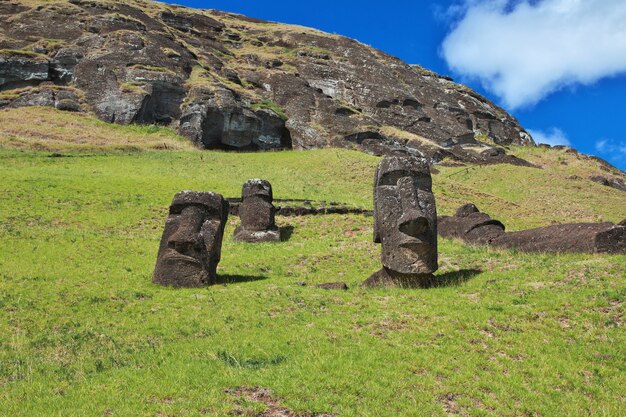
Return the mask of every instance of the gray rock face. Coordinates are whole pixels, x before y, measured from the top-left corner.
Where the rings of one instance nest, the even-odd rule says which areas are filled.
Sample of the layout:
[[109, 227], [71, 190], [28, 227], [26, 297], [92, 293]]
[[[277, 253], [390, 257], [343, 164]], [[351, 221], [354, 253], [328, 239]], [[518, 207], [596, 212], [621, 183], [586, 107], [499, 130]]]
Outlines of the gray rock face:
[[239, 150], [254, 149], [265, 150], [287, 148], [291, 148], [291, 138], [283, 120], [277, 114], [270, 110], [261, 108], [256, 110], [241, 107], [238, 103], [236, 95], [232, 91], [223, 89], [213, 94], [204, 94], [194, 101], [186, 105], [180, 121], [180, 132], [202, 148], [225, 148]]
[[244, 183], [242, 190], [242, 202], [239, 207], [239, 216], [241, 220], [241, 225], [234, 230], [234, 240], [242, 242], [275, 242], [280, 241], [280, 235], [279, 230], [275, 223], [275, 208], [272, 202], [273, 196], [271, 185], [268, 181], [259, 179], [252, 179]]
[[[0, 54], [0, 89], [37, 88], [46, 82], [78, 88], [84, 98], [82, 108], [92, 110], [103, 120], [116, 123], [155, 123], [169, 125], [201, 147], [239, 150], [304, 149], [334, 146], [358, 149], [375, 155], [414, 155], [437, 161], [444, 157], [483, 163], [515, 163], [519, 161], [505, 157], [503, 149], [493, 145], [533, 145], [532, 137], [510, 115], [468, 88], [417, 66], [409, 65], [398, 59], [350, 39], [309, 29], [271, 23], [217, 11], [195, 10], [158, 3], [99, 2], [74, 0], [36, 6], [22, 0], [15, 0], [0, 7], [0, 49], [20, 51]], [[11, 103], [14, 95], [8, 94], [0, 105], [48, 105], [75, 110], [75, 105], [57, 105], [55, 100], [32, 98]]]
[[626, 192], [626, 184], [623, 179], [619, 178], [608, 178], [604, 176], [600, 175], [592, 175], [588, 179], [599, 184], [617, 189]]
[[183, 191], [177, 194], [172, 201], [159, 249], [153, 280], [156, 284], [178, 287], [195, 287], [213, 284], [216, 282], [216, 269], [221, 257], [221, 247], [224, 229], [228, 214], [228, 202], [219, 194], [208, 192]]
[[82, 110], [80, 98], [74, 90], [70, 89], [65, 89], [49, 85], [43, 85], [36, 89], [26, 91], [17, 98], [4, 104], [11, 108], [27, 106], [45, 106], [54, 107], [60, 110], [69, 111], [78, 111]]
[[34, 57], [15, 55], [10, 53], [0, 54], [0, 91], [20, 88], [35, 85], [41, 82], [49, 79], [49, 74], [50, 68], [48, 62], [39, 60]]
[[432, 183], [428, 163], [423, 159], [412, 157], [386, 157], [380, 163], [376, 173], [374, 191], [374, 241], [382, 243], [381, 259], [383, 268], [364, 282], [364, 286], [389, 286], [412, 287], [429, 286], [432, 282], [432, 273], [437, 270], [437, 221], [435, 199], [432, 190]]

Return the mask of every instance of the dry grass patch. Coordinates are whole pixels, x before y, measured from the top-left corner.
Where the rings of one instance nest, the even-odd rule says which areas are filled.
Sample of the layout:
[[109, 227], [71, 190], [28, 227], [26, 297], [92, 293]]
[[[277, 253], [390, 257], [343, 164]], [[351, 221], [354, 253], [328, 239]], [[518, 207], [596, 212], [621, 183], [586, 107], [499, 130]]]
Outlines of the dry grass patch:
[[192, 144], [169, 129], [155, 126], [142, 126], [136, 125], [122, 126], [105, 123], [85, 114], [64, 112], [45, 107], [28, 107], [15, 109], [7, 109], [0, 111], [0, 148], [13, 148], [28, 150], [41, 150], [58, 152], [69, 151], [78, 151], [89, 152], [98, 151], [168, 149], [176, 150], [187, 149], [194, 149]]

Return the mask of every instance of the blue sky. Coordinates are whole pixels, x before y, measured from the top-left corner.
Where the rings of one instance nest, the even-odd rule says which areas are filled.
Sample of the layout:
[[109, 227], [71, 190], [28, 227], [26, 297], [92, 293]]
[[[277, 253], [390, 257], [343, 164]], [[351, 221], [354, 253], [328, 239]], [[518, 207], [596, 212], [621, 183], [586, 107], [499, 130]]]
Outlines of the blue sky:
[[582, 152], [602, 157], [621, 169], [626, 171], [626, 22], [626, 1], [622, 0], [378, 0], [320, 0], [313, 2], [289, 2], [274, 0], [221, 0], [209, 1], [179, 0], [167, 2], [193, 7], [218, 9], [278, 22], [297, 24], [350, 37], [394, 55], [409, 63], [418, 64], [470, 86], [506, 109], [532, 134], [536, 141], [554, 144], [568, 144]]

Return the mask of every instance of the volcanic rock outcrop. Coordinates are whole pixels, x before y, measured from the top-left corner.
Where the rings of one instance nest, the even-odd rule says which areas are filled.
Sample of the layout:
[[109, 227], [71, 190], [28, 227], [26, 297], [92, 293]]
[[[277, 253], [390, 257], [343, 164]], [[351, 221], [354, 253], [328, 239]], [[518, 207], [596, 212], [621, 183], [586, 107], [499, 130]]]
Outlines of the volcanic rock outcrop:
[[254, 179], [244, 182], [242, 189], [242, 202], [239, 206], [238, 213], [241, 220], [241, 225], [234, 230], [234, 240], [242, 242], [275, 242], [280, 241], [280, 233], [278, 228], [275, 223], [275, 213], [276, 209], [272, 203], [273, 197], [271, 184], [268, 181], [259, 179]]
[[160, 245], [153, 277], [154, 282], [162, 285], [178, 287], [197, 287], [216, 283], [216, 269], [221, 257], [221, 249], [223, 234], [228, 214], [228, 203], [221, 195], [210, 192], [183, 191], [175, 195], [170, 207]]
[[362, 284], [367, 287], [427, 287], [433, 283], [433, 273], [438, 269], [437, 244], [437, 220], [435, 200], [432, 190], [432, 182], [428, 163], [423, 159], [412, 157], [393, 157], [385, 157], [380, 163], [375, 176], [374, 195], [374, 241], [382, 244], [381, 259], [383, 267]]
[[504, 225], [500, 222], [492, 219], [486, 214], [481, 212], [472, 204], [467, 204], [459, 208], [454, 216], [445, 216], [439, 217], [438, 231], [442, 237], [463, 239], [467, 243], [488, 245], [499, 248], [514, 249], [526, 252], [547, 252], [560, 253], [564, 252], [579, 253], [606, 253], [613, 254], [626, 253], [626, 219], [617, 225], [610, 222], [598, 223], [576, 223], [555, 225], [520, 231], [506, 233]]
[[68, 110], [92, 111], [103, 120], [116, 123], [154, 123], [172, 126], [200, 147], [245, 150], [289, 148], [303, 149], [333, 146], [354, 148], [378, 155], [411, 154], [438, 160], [449, 158], [487, 163], [507, 161], [503, 145], [533, 145], [533, 140], [511, 115], [465, 86], [347, 38], [302, 27], [273, 23], [213, 10], [197, 10], [150, 1], [64, 0], [39, 3], [23, 0], [10, 0], [0, 3], [0, 107], [46, 105]]

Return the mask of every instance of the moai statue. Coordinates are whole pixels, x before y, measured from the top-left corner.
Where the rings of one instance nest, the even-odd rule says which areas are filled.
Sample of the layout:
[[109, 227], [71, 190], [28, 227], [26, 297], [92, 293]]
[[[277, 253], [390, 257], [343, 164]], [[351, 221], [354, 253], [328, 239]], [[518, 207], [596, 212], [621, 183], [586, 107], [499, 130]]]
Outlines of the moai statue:
[[478, 208], [473, 204], [469, 203], [458, 208], [454, 216], [443, 216], [438, 218], [438, 232], [442, 237], [451, 238], [458, 238], [468, 243], [475, 244], [490, 244], [496, 239], [505, 234], [505, 227], [500, 221], [492, 219], [488, 214], [480, 212]]
[[182, 191], [176, 194], [171, 204], [160, 244], [153, 280], [156, 284], [178, 287], [198, 287], [216, 283], [216, 269], [220, 259], [223, 234], [229, 210], [229, 203], [219, 194], [211, 192]]
[[242, 189], [242, 202], [239, 207], [239, 216], [242, 224], [234, 230], [234, 240], [242, 242], [273, 242], [280, 241], [280, 235], [279, 230], [275, 223], [275, 208], [272, 203], [273, 198], [271, 185], [268, 181], [259, 179], [254, 179], [244, 182]]
[[382, 244], [381, 260], [383, 268], [366, 280], [363, 285], [369, 287], [426, 287], [432, 284], [433, 274], [438, 268], [437, 257], [437, 221], [435, 199], [432, 190], [432, 183], [428, 163], [422, 159], [410, 156], [391, 156], [383, 159], [377, 169], [374, 188], [374, 241]]
[[462, 239], [465, 243], [487, 245], [498, 248], [514, 249], [525, 252], [569, 253], [604, 253], [615, 254], [626, 253], [626, 220], [616, 225], [610, 222], [598, 223], [582, 223], [560, 224], [513, 232], [505, 232], [505, 227], [500, 221], [492, 219], [488, 214], [480, 212], [474, 204], [466, 204], [458, 209], [454, 216], [443, 216], [438, 219], [438, 232], [442, 237]]

